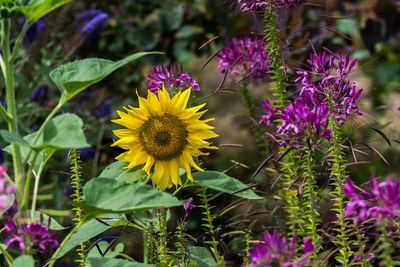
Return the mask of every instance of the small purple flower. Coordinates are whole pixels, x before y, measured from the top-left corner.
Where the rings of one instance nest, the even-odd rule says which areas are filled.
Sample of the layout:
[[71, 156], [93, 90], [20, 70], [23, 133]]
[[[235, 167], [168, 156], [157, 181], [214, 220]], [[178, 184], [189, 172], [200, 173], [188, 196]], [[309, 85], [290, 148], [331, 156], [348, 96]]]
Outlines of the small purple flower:
[[[39, 37], [40, 33], [44, 27], [45, 26], [46, 16], [44, 16], [34, 22], [26, 31], [23, 37], [23, 42], [27, 44], [28, 46], [30, 45]], [[24, 23], [24, 28], [27, 22], [27, 21], [25, 18]]]
[[216, 56], [219, 60], [218, 70], [224, 73], [229, 70], [230, 73], [234, 79], [240, 76], [246, 77], [251, 76], [254, 78], [259, 78], [269, 73], [269, 69], [270, 63], [268, 55], [268, 51], [265, 47], [265, 43], [263, 39], [257, 38], [253, 40], [247, 37], [243, 40], [231, 39], [227, 39], [225, 48], [221, 49], [221, 54], [217, 54]]
[[310, 59], [307, 60], [307, 66], [308, 70], [303, 70], [296, 72], [299, 76], [295, 81], [301, 83], [302, 87], [300, 94], [302, 96], [307, 92], [312, 94], [313, 98], [317, 99], [321, 102], [333, 101], [332, 110], [337, 111], [332, 116], [342, 125], [353, 113], [361, 115], [357, 102], [358, 101], [363, 90], [361, 89], [357, 90], [358, 86], [357, 82], [349, 80], [349, 74], [357, 63], [357, 59], [350, 61], [350, 55], [343, 56], [340, 50], [337, 55], [333, 55], [328, 60], [326, 53], [318, 54], [311, 54]]
[[[275, 230], [272, 236], [268, 233], [264, 233], [264, 238], [265, 242], [260, 241], [257, 245], [257, 249], [249, 251], [252, 263], [247, 267], [270, 267], [275, 266], [296, 267], [303, 266], [295, 263], [296, 258], [296, 250], [295, 245], [296, 241], [296, 237], [294, 236], [289, 245], [287, 244], [286, 235], [285, 235], [280, 239], [276, 230]], [[312, 244], [312, 240], [308, 238], [305, 238], [304, 243], [304, 254], [302, 257], [302, 263], [308, 263], [310, 254], [316, 250]], [[282, 265], [275, 265], [280, 264]]]
[[240, 8], [241, 12], [250, 12], [254, 14], [256, 14], [264, 11], [266, 7], [271, 6], [278, 8], [288, 7], [292, 5], [301, 3], [303, 1], [301, 0], [271, 0], [267, 1], [255, 0], [237, 0], [237, 2]]
[[182, 64], [179, 71], [178, 67], [176, 63], [173, 65], [171, 65], [169, 69], [164, 67], [163, 65], [158, 65], [153, 68], [153, 75], [148, 75], [149, 80], [148, 85], [150, 91], [154, 93], [158, 92], [158, 90], [162, 90], [162, 86], [163, 86], [170, 91], [174, 89], [177, 90], [181, 90], [186, 89], [191, 87], [194, 92], [200, 91], [198, 83], [194, 79], [190, 77], [188, 73], [183, 73]]
[[347, 180], [344, 192], [351, 200], [346, 206], [345, 216], [352, 217], [355, 225], [359, 225], [365, 221], [371, 219], [381, 220], [384, 218], [388, 218], [392, 219], [396, 216], [400, 216], [400, 181], [390, 177], [386, 181], [378, 183], [374, 173], [370, 183], [370, 192], [363, 192], [359, 194], [355, 191], [355, 187], [349, 177]]
[[189, 202], [187, 204], [183, 204], [183, 206], [185, 210], [185, 220], [188, 217], [192, 209], [196, 208], [196, 205], [192, 204], [193, 202], [193, 198], [190, 198]]
[[59, 246], [58, 240], [54, 239], [58, 236], [58, 232], [53, 232], [49, 229], [51, 221], [50, 216], [46, 226], [43, 226], [43, 216], [41, 213], [39, 223], [32, 222], [30, 217], [27, 223], [22, 217], [20, 221], [12, 219], [11, 217], [8, 218], [8, 222], [5, 224], [5, 228], [4, 233], [8, 233], [9, 237], [6, 239], [5, 244], [7, 247], [12, 246], [17, 248], [22, 252], [28, 249], [37, 249], [38, 251], [43, 253], [48, 251]]
[[103, 118], [110, 117], [112, 113], [111, 101], [113, 101], [109, 98], [104, 100], [99, 104], [92, 109], [92, 113], [96, 118], [97, 119]]
[[38, 103], [38, 104], [43, 106], [44, 105], [48, 102], [49, 98], [49, 86], [46, 84], [44, 84], [37, 87], [32, 94], [30, 98], [31, 101], [34, 102]]
[[108, 15], [105, 13], [101, 12], [89, 20], [85, 26], [81, 29], [81, 34], [84, 36], [88, 39], [94, 39], [100, 32], [108, 19]]

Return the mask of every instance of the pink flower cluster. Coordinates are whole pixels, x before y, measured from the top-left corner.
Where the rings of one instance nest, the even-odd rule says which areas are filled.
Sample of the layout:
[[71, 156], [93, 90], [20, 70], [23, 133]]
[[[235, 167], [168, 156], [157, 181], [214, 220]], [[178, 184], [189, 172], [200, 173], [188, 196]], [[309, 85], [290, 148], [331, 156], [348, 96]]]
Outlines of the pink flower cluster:
[[374, 173], [370, 183], [370, 192], [363, 191], [361, 194], [357, 193], [356, 189], [350, 178], [347, 179], [346, 186], [344, 190], [345, 194], [352, 200], [346, 205], [345, 216], [349, 217], [353, 217], [354, 224], [357, 225], [361, 224], [367, 220], [372, 219], [377, 220], [381, 220], [384, 218], [390, 218], [392, 219], [396, 216], [400, 216], [400, 181], [390, 177], [385, 181], [378, 183]]
[[235, 38], [226, 40], [226, 46], [221, 50], [221, 54], [217, 54], [216, 56], [219, 60], [218, 70], [224, 73], [228, 70], [234, 79], [239, 76], [246, 77], [250, 76], [254, 78], [258, 78], [264, 75], [268, 75], [270, 63], [269, 58], [268, 51], [265, 47], [265, 41], [259, 38], [251, 39], [247, 37], [242, 40], [239, 40]]
[[194, 92], [200, 91], [198, 83], [186, 72], [185, 74], [183, 71], [182, 64], [179, 70], [177, 64], [173, 64], [175, 65], [171, 65], [169, 69], [164, 67], [163, 65], [158, 65], [155, 67], [153, 67], [153, 74], [148, 76], [149, 80], [148, 85], [150, 91], [155, 93], [162, 89], [162, 85], [164, 84], [165, 88], [169, 90], [175, 89], [179, 90], [184, 89], [191, 87]]
[[[303, 255], [300, 260], [296, 256], [296, 250], [295, 245], [296, 241], [296, 237], [293, 238], [288, 246], [286, 238], [286, 234], [280, 239], [276, 230], [275, 230], [272, 236], [268, 233], [264, 233], [264, 238], [265, 242], [261, 242], [257, 243], [257, 249], [249, 251], [250, 255], [250, 258], [252, 262], [248, 267], [270, 267], [274, 266], [295, 267], [300, 267], [304, 264], [307, 264], [311, 255], [311, 253], [315, 251], [315, 249], [310, 238], [305, 238], [304, 242]], [[303, 264], [298, 264], [294, 262], [302, 263]]]

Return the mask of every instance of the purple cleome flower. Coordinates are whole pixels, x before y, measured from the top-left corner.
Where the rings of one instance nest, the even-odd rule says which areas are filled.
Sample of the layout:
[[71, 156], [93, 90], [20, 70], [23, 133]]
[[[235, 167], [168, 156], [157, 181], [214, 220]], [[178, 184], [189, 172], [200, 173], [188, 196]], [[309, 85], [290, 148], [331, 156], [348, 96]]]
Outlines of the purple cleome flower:
[[317, 99], [321, 102], [333, 101], [332, 109], [337, 111], [332, 116], [342, 125], [348, 117], [355, 113], [361, 115], [357, 102], [359, 99], [362, 92], [362, 89], [357, 90], [357, 82], [348, 80], [349, 74], [356, 64], [358, 59], [351, 61], [349, 55], [343, 56], [339, 50], [338, 55], [333, 55], [328, 60], [325, 52], [321, 54], [311, 54], [310, 59], [307, 60], [308, 66], [308, 70], [298, 71], [299, 76], [295, 81], [301, 83], [302, 87], [300, 95], [304, 95], [307, 92], [311, 93], [315, 99]]
[[165, 87], [170, 91], [174, 89], [178, 90], [182, 90], [191, 87], [194, 92], [200, 91], [198, 83], [194, 79], [190, 77], [188, 73], [183, 73], [182, 64], [179, 71], [178, 67], [176, 63], [173, 65], [171, 65], [169, 69], [164, 67], [163, 65], [158, 65], [155, 67], [153, 67], [153, 75], [148, 75], [148, 78], [150, 78], [148, 85], [150, 91], [154, 93], [162, 89], [163, 83]]
[[296, 248], [295, 250], [296, 237], [293, 238], [288, 246], [285, 235], [280, 239], [276, 230], [275, 230], [272, 236], [268, 233], [264, 233], [264, 238], [265, 242], [259, 242], [256, 249], [249, 251], [252, 263], [247, 267], [268, 267], [277, 266], [292, 267], [296, 267], [303, 266], [300, 264], [296, 264], [295, 261], [304, 264], [308, 263], [310, 254], [316, 250], [312, 244], [312, 240], [308, 238], [305, 238], [304, 243], [304, 254], [299, 261], [296, 257]]
[[224, 73], [228, 70], [235, 77], [241, 75], [245, 77], [250, 76], [258, 78], [269, 73], [269, 69], [270, 63], [268, 55], [268, 51], [265, 47], [265, 43], [263, 39], [257, 38], [253, 40], [247, 37], [243, 40], [231, 39], [226, 40], [226, 47], [221, 50], [221, 54], [217, 54], [216, 56], [219, 60], [218, 70]]
[[357, 225], [361, 224], [365, 221], [371, 219], [381, 220], [384, 218], [388, 218], [392, 219], [396, 216], [400, 216], [400, 181], [390, 177], [384, 182], [378, 183], [374, 174], [373, 173], [370, 185], [370, 192], [363, 192], [360, 194], [357, 193], [355, 187], [350, 178], [347, 179], [344, 193], [352, 200], [346, 205], [345, 216], [349, 217], [353, 217], [354, 224]]
[[15, 193], [16, 189], [14, 185], [11, 185], [7, 184], [8, 180], [4, 177], [6, 173], [6, 168], [4, 164], [3, 163], [0, 167], [0, 213], [4, 212], [4, 211], [12, 205], [11, 200], [9, 195]]
[[237, 2], [240, 8], [241, 12], [250, 12], [254, 14], [264, 11], [266, 7], [271, 6], [278, 8], [288, 7], [292, 5], [301, 3], [303, 1], [301, 0], [271, 0], [267, 1], [253, 0], [237, 0]]
[[[31, 222], [30, 218], [28, 223], [21, 223], [9, 217], [8, 221], [5, 225], [4, 233], [8, 233], [10, 236], [5, 242], [6, 247], [13, 246], [18, 248], [21, 252], [31, 248], [38, 249], [39, 252], [48, 252], [51, 248], [56, 248], [60, 245], [56, 239], [58, 232], [51, 232], [49, 227], [51, 222], [50, 216], [46, 227], [43, 226], [43, 216], [41, 213], [39, 223]], [[21, 218], [21, 221], [24, 221], [24, 218]]]
[[185, 220], [188, 217], [192, 209], [196, 208], [196, 205], [192, 204], [193, 202], [193, 198], [190, 198], [189, 202], [187, 204], [183, 204], [183, 206], [185, 210]]
[[322, 137], [328, 140], [331, 140], [331, 131], [328, 127], [330, 113], [327, 103], [322, 103], [315, 99], [313, 99], [311, 94], [306, 93], [303, 98], [297, 99], [284, 109], [278, 108], [272, 108], [267, 100], [263, 104], [266, 111], [266, 115], [264, 115], [260, 121], [260, 124], [264, 122], [267, 126], [271, 125], [272, 120], [279, 119], [281, 121], [276, 134], [277, 139], [280, 143], [281, 146], [302, 144], [307, 142], [309, 140], [304, 138]]

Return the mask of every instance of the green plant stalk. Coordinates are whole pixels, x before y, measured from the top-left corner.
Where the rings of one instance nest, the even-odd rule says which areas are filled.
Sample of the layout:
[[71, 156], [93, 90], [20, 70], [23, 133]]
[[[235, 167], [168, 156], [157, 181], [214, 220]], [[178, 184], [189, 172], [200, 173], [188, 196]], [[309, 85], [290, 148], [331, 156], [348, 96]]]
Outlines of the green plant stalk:
[[[74, 191], [73, 195], [72, 193], [74, 208], [71, 210], [75, 211], [75, 216], [74, 220], [76, 224], [80, 223], [83, 219], [83, 212], [81, 208], [77, 204], [82, 203], [81, 186], [81, 175], [80, 168], [81, 170], [80, 162], [81, 164], [79, 151], [73, 148], [70, 155], [71, 163], [71, 187]], [[75, 261], [82, 267], [86, 267], [86, 247], [84, 242], [81, 242], [78, 247], [76, 251], [80, 259]]]
[[180, 242], [185, 242], [186, 240], [185, 236], [184, 235], [184, 222], [180, 223], [178, 223], [175, 233], [175, 236], [179, 239], [175, 244], [177, 252], [177, 256], [182, 264], [183, 266], [187, 266], [187, 261], [188, 261], [186, 253], [185, 254], [185, 249], [182, 243]]
[[24, 35], [27, 30], [32, 24], [33, 23], [30, 23], [26, 25], [25, 26], [21, 31], [17, 38], [14, 45], [12, 54], [10, 60], [11, 63], [14, 62], [15, 58], [16, 58], [17, 52], [22, 41]]
[[31, 164], [28, 171], [25, 183], [25, 186], [23, 198], [22, 205], [20, 208], [21, 211], [25, 211], [26, 210], [28, 206], [30, 189], [31, 182], [34, 166], [36, 162], [37, 158], [39, 154], [39, 151], [35, 151]]
[[272, 6], [267, 6], [264, 16], [265, 27], [264, 29], [266, 45], [266, 49], [268, 50], [270, 62], [270, 73], [272, 76], [273, 82], [275, 86], [272, 90], [275, 91], [274, 95], [279, 99], [276, 101], [278, 107], [283, 108], [288, 105], [288, 96], [286, 90], [287, 85], [285, 76], [284, 72], [284, 68], [280, 51], [281, 46], [280, 41], [278, 37], [279, 31], [277, 27], [277, 12], [276, 8]]
[[13, 261], [13, 258], [12, 257], [6, 250], [3, 246], [4, 245], [0, 244], [0, 250], [4, 256], [9, 266], [11, 266]]
[[365, 234], [360, 231], [359, 231], [358, 227], [355, 228], [356, 232], [357, 240], [354, 244], [354, 245], [359, 247], [357, 254], [357, 255], [361, 257], [361, 261], [360, 259], [361, 265], [363, 267], [368, 267], [372, 265], [368, 263], [370, 262], [369, 261], [366, 257], [365, 250], [366, 245]]
[[155, 263], [154, 260], [154, 242], [153, 235], [155, 231], [153, 222], [150, 222], [149, 226], [143, 229], [143, 247], [144, 245], [143, 251], [144, 259], [144, 263], [148, 264], [152, 264]]
[[249, 93], [248, 89], [248, 85], [245, 81], [242, 84], [242, 89], [241, 91], [243, 99], [245, 106], [247, 109], [251, 118], [252, 118], [255, 123], [256, 124], [252, 125], [251, 129], [253, 133], [257, 138], [258, 144], [261, 149], [267, 154], [268, 154], [267, 146], [265, 142], [265, 133], [262, 127], [258, 122], [256, 108], [254, 104], [255, 102], [254, 100]]
[[160, 208], [159, 211], [158, 216], [159, 240], [158, 249], [158, 253], [159, 261], [162, 263], [167, 263], [167, 226], [166, 222], [167, 214], [167, 210], [164, 208]]
[[211, 244], [212, 248], [211, 249], [213, 252], [220, 266], [225, 266], [223, 256], [220, 256], [218, 252], [218, 247], [219, 243], [216, 239], [215, 237], [217, 233], [218, 229], [215, 229], [214, 225], [213, 224], [213, 217], [215, 217], [211, 215], [211, 208], [214, 208], [213, 207], [209, 205], [208, 198], [205, 187], [202, 186], [199, 195], [202, 199], [203, 204], [198, 206], [204, 209], [203, 215], [206, 216], [201, 219], [207, 223], [201, 225], [209, 229], [209, 233], [211, 237], [211, 241], [204, 242], [210, 244]]
[[[10, 46], [9, 42], [10, 34], [10, 19], [3, 19], [1, 31], [2, 31], [2, 38], [1, 42], [4, 59], [5, 84], [6, 90], [6, 98], [8, 113], [11, 118], [8, 122], [9, 131], [18, 134], [18, 124], [15, 98], [14, 77], [12, 63], [10, 59]], [[14, 172], [15, 182], [17, 189], [17, 200], [20, 204], [23, 200], [23, 194], [22, 190], [23, 186], [23, 165], [22, 165], [20, 148], [18, 144], [11, 143]]]
[[395, 264], [391, 256], [391, 255], [394, 251], [394, 250], [391, 244], [389, 235], [387, 230], [385, 226], [383, 224], [380, 228], [380, 233], [381, 233], [378, 239], [381, 243], [381, 244], [378, 248], [381, 252], [377, 258], [381, 259], [380, 266], [390, 267], [395, 266]]
[[302, 178], [304, 179], [303, 190], [302, 202], [304, 202], [303, 206], [307, 209], [303, 212], [304, 220], [306, 223], [303, 227], [306, 231], [306, 235], [312, 238], [314, 245], [316, 251], [312, 254], [315, 256], [321, 248], [320, 235], [318, 228], [318, 224], [320, 220], [318, 211], [314, 207], [316, 191], [315, 187], [316, 185], [316, 180], [314, 172], [312, 168], [313, 164], [313, 150], [311, 144], [306, 146], [303, 157], [305, 157], [302, 165], [303, 173]]
[[40, 178], [44, 165], [42, 161], [39, 167], [38, 173], [35, 173], [35, 179], [34, 190], [32, 199], [31, 214], [32, 219], [33, 217], [36, 209], [37, 199], [38, 191], [40, 179]]
[[63, 248], [72, 236], [74, 234], [75, 234], [84, 223], [86, 221], [82, 220], [84, 221], [80, 221], [68, 234], [64, 239], [58, 248], [52, 256], [50, 261], [49, 263], [49, 267], [53, 267], [56, 261], [58, 256], [62, 250]]
[[349, 225], [349, 219], [344, 217], [346, 201], [342, 187], [344, 185], [347, 175], [346, 175], [344, 155], [341, 145], [341, 140], [339, 124], [335, 119], [331, 117], [329, 124], [332, 131], [332, 138], [329, 150], [328, 151], [329, 162], [331, 163], [331, 183], [334, 187], [333, 193], [337, 196], [333, 199], [335, 208], [333, 209], [337, 215], [337, 219], [334, 223], [339, 227], [335, 228], [338, 234], [337, 236], [338, 240], [335, 243], [340, 246], [339, 253], [335, 258], [344, 266], [348, 266], [350, 258], [354, 252], [349, 248], [352, 242], [347, 236], [351, 232], [351, 228], [355, 228], [353, 224]]

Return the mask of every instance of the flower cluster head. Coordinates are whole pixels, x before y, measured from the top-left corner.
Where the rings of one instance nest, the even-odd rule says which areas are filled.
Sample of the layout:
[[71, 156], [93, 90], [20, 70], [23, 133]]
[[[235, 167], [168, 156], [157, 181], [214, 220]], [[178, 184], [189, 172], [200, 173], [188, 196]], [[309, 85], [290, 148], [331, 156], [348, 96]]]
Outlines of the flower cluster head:
[[332, 109], [336, 111], [332, 116], [342, 125], [353, 113], [361, 115], [357, 102], [359, 99], [362, 92], [362, 89], [357, 90], [358, 85], [356, 81], [351, 81], [349, 78], [349, 74], [357, 63], [357, 59], [350, 61], [350, 55], [343, 56], [341, 52], [336, 55], [332, 55], [328, 60], [326, 52], [319, 54], [313, 53], [307, 61], [307, 70], [298, 71], [297, 73], [299, 76], [295, 81], [301, 83], [302, 87], [300, 95], [303, 95], [307, 92], [311, 93], [314, 98], [318, 99], [322, 102], [332, 102]]
[[294, 236], [289, 245], [287, 244], [286, 235], [285, 235], [280, 239], [276, 230], [275, 230], [272, 236], [268, 233], [264, 233], [264, 238], [265, 242], [258, 242], [256, 250], [250, 250], [250, 256], [252, 263], [247, 267], [270, 267], [274, 266], [295, 267], [300, 267], [304, 264], [308, 263], [310, 255], [315, 249], [310, 238], [305, 238], [304, 243], [304, 250], [303, 248], [304, 255], [300, 259], [296, 257], [296, 250], [295, 246], [296, 242], [296, 237]]
[[332, 131], [328, 129], [328, 125], [330, 114], [328, 106], [326, 103], [319, 102], [318, 100], [313, 98], [311, 94], [306, 93], [305, 96], [297, 99], [284, 109], [275, 107], [273, 109], [267, 100], [263, 103], [266, 113], [260, 121], [260, 124], [264, 123], [268, 126], [270, 126], [273, 120], [279, 119], [280, 121], [276, 135], [277, 139], [280, 143], [281, 146], [303, 144], [308, 142], [310, 138], [317, 138], [321, 137], [330, 140]]
[[254, 14], [256, 14], [264, 11], [266, 7], [271, 6], [278, 8], [288, 7], [302, 2], [302, 0], [270, 0], [266, 1], [254, 0], [237, 0], [237, 2], [241, 12], [250, 12]]
[[270, 63], [268, 55], [268, 51], [265, 47], [265, 42], [260, 38], [251, 39], [247, 37], [242, 40], [239, 40], [235, 38], [226, 40], [226, 46], [221, 51], [221, 53], [216, 55], [219, 60], [218, 70], [224, 73], [227, 71], [235, 78], [239, 76], [246, 77], [250, 76], [254, 78], [259, 78], [264, 75], [268, 74]]
[[185, 74], [181, 65], [179, 70], [176, 63], [170, 66], [169, 69], [162, 65], [158, 65], [153, 68], [153, 74], [148, 76], [149, 80], [148, 85], [150, 91], [154, 93], [158, 93], [158, 90], [162, 90], [162, 85], [170, 91], [174, 89], [180, 91], [187, 89], [191, 87], [194, 92], [200, 91], [198, 83], [186, 72]]
[[10, 197], [10, 193], [11, 194], [15, 193], [16, 189], [14, 185], [12, 185], [8, 184], [7, 180], [4, 176], [6, 175], [6, 168], [4, 164], [3, 163], [0, 167], [0, 214], [3, 212], [12, 205], [12, 200], [14, 199]]
[[13, 219], [9, 217], [8, 221], [5, 225], [5, 229], [3, 232], [9, 234], [9, 238], [6, 239], [5, 244], [7, 247], [12, 246], [17, 248], [22, 252], [27, 250], [34, 249], [41, 253], [46, 252], [53, 248], [57, 248], [59, 245], [58, 241], [55, 239], [58, 235], [58, 232], [53, 232], [49, 229], [51, 221], [50, 216], [46, 226], [43, 226], [43, 216], [41, 213], [39, 223], [32, 222], [32, 219], [30, 218], [26, 220], [21, 217], [21, 220]]
[[345, 216], [349, 217], [353, 217], [354, 224], [357, 225], [361, 224], [367, 220], [372, 219], [381, 220], [384, 218], [388, 218], [392, 219], [396, 216], [400, 216], [400, 181], [390, 177], [385, 181], [378, 183], [374, 174], [372, 174], [372, 178], [370, 184], [370, 192], [365, 191], [360, 194], [356, 192], [356, 189], [350, 178], [347, 179], [346, 186], [344, 190], [345, 194], [352, 200], [346, 205]]

